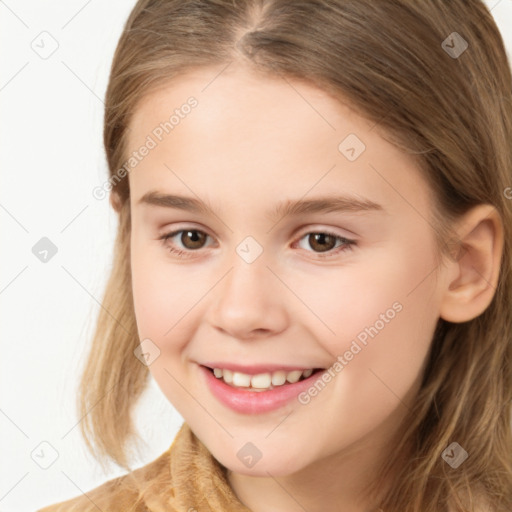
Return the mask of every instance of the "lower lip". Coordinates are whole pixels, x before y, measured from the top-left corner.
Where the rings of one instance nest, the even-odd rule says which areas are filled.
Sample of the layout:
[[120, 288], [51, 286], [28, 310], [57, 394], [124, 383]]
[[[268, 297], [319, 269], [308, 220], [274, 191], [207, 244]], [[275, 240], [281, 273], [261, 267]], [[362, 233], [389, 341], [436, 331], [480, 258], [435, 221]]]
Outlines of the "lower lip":
[[245, 414], [259, 414], [275, 410], [283, 406], [295, 398], [302, 392], [309, 388], [318, 378], [322, 371], [317, 371], [307, 378], [296, 383], [283, 385], [270, 390], [262, 391], [249, 391], [242, 388], [236, 388], [227, 384], [221, 379], [214, 376], [213, 372], [205, 367], [200, 365], [200, 369], [206, 380], [206, 383], [212, 393], [219, 401], [237, 412]]

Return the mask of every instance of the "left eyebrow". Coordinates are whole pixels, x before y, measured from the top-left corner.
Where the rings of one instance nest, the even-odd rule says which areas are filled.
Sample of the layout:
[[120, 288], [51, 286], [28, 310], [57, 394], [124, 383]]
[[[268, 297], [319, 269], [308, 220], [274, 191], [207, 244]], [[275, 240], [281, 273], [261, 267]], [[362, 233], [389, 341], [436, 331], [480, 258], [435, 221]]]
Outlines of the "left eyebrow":
[[384, 212], [385, 210], [381, 205], [366, 198], [361, 198], [353, 196], [337, 196], [331, 197], [322, 197], [305, 200], [289, 200], [279, 203], [270, 214], [270, 219], [275, 220], [288, 215], [295, 216], [307, 213], [355, 212], [363, 212], [380, 211]]
[[[368, 199], [354, 196], [327, 196], [304, 200], [288, 200], [278, 203], [274, 209], [269, 212], [268, 217], [271, 221], [275, 221], [287, 215], [296, 216], [307, 213], [356, 212], [367, 212], [378, 211], [385, 212], [385, 209], [379, 204]], [[200, 200], [190, 197], [162, 193], [158, 191], [150, 191], [140, 198], [137, 204], [144, 204], [161, 207], [178, 209], [196, 213], [211, 214], [216, 215], [214, 209], [211, 205]]]

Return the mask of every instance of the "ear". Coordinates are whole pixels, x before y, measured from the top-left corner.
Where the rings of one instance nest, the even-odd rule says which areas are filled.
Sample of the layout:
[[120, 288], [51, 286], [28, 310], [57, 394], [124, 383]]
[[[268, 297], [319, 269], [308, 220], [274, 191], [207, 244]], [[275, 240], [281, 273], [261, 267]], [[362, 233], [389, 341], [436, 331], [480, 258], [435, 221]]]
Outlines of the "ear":
[[121, 203], [118, 194], [111, 190], [109, 198], [109, 201], [114, 210], [115, 210], [118, 214], [121, 208]]
[[498, 211], [492, 205], [482, 204], [473, 208], [462, 217], [458, 224], [456, 241], [459, 248], [458, 255], [447, 263], [447, 273], [450, 277], [447, 281], [440, 305], [440, 317], [448, 321], [457, 323], [468, 321], [482, 314], [490, 304], [495, 293], [499, 275], [501, 258], [503, 247], [503, 225]]

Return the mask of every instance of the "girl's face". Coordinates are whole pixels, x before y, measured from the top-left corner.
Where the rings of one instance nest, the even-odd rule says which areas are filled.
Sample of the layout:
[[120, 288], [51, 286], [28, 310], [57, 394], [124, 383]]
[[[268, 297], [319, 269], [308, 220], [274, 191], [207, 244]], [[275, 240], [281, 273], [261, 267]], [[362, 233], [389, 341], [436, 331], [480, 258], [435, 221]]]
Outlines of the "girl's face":
[[[315, 86], [289, 79], [272, 79], [254, 75], [244, 67], [200, 70], [185, 74], [146, 98], [138, 107], [130, 126], [128, 154], [134, 158], [129, 176], [132, 224], [131, 261], [135, 312], [143, 354], [159, 387], [215, 458], [235, 473], [259, 476], [292, 474], [324, 458], [375, 453], [387, 446], [400, 421], [414, 401], [439, 313], [442, 289], [448, 277], [436, 265], [433, 231], [429, 221], [433, 199], [412, 158], [384, 140], [374, 125]], [[238, 385], [268, 386], [274, 380], [275, 389], [260, 391], [236, 388], [213, 375], [205, 366], [242, 371], [233, 377]], [[278, 384], [292, 370], [325, 369], [295, 384]]]

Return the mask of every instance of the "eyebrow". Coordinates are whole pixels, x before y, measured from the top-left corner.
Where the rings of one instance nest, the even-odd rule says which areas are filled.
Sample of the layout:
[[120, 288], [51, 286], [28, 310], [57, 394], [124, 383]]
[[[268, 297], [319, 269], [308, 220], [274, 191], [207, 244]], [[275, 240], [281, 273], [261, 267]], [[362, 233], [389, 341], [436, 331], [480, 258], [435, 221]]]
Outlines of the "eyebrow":
[[[304, 200], [288, 200], [278, 203], [274, 209], [269, 212], [268, 217], [272, 222], [288, 215], [295, 216], [307, 213], [356, 212], [386, 211], [381, 205], [368, 199], [354, 196], [327, 196]], [[216, 215], [214, 209], [209, 203], [190, 197], [168, 194], [156, 191], [150, 191], [140, 198], [137, 204], [144, 204], [153, 206], [177, 209], [187, 211], [194, 213], [211, 214]]]

